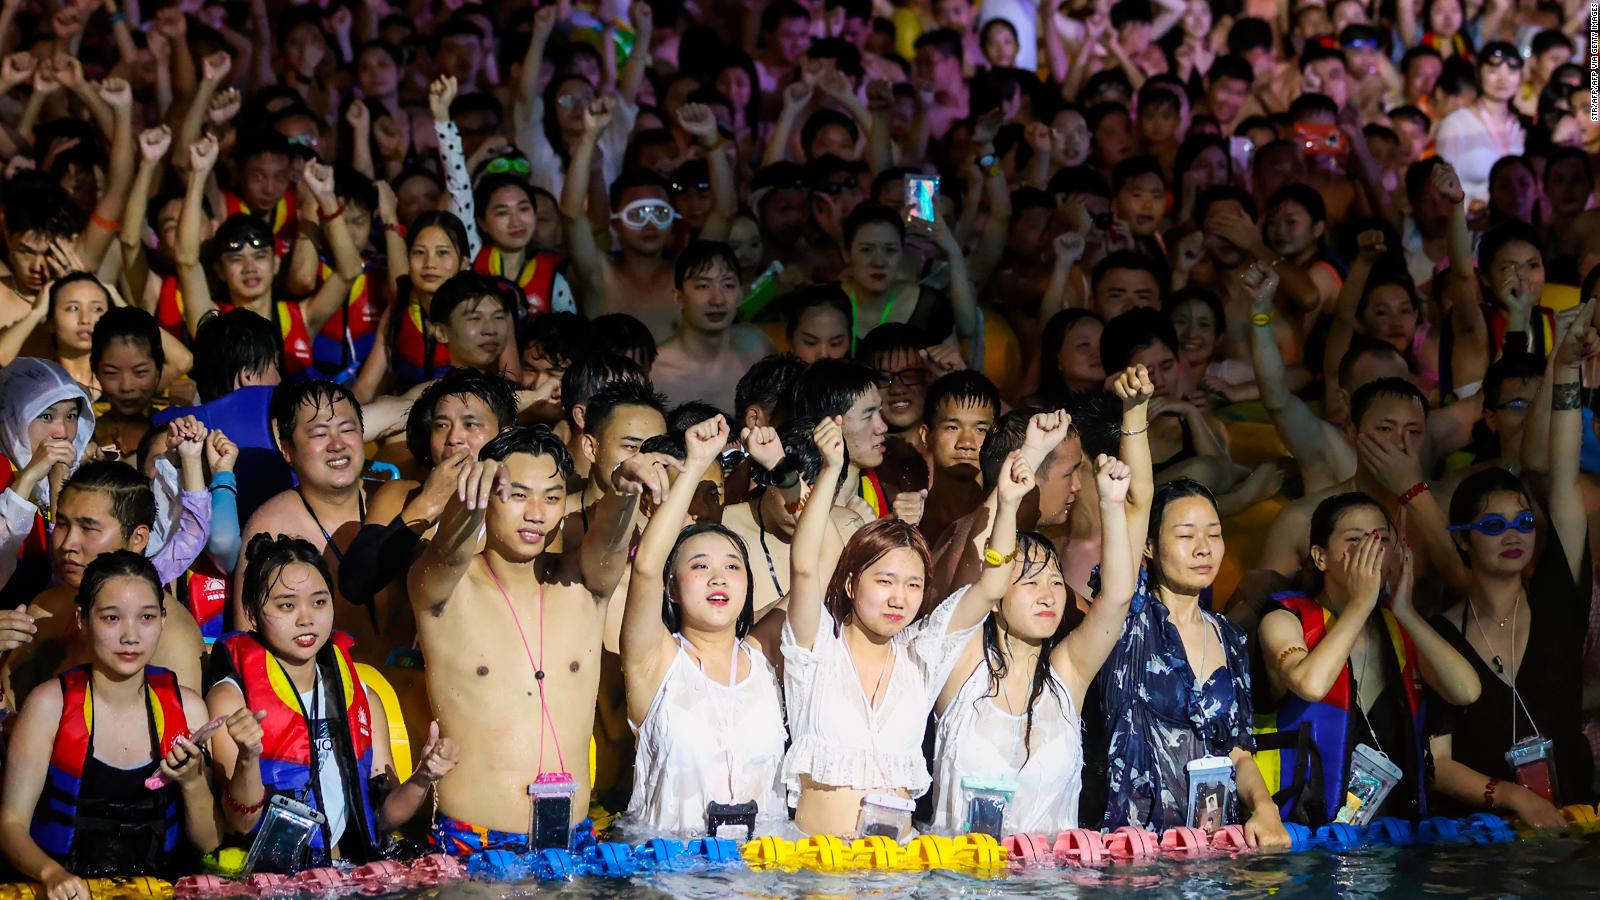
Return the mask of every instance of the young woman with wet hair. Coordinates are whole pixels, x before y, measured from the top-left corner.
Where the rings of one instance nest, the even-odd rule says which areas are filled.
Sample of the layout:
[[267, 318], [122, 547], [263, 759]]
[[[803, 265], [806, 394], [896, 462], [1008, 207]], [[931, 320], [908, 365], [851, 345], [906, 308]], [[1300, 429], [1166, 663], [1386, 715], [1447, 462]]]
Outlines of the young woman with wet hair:
[[[822, 561], [829, 530], [829, 503], [806, 502], [792, 543], [790, 599], [782, 640], [785, 689], [794, 741], [783, 764], [783, 779], [790, 798], [797, 801], [796, 825], [808, 834], [854, 834], [862, 831], [868, 806], [905, 807], [892, 829], [905, 838], [913, 801], [933, 782], [920, 750], [926, 719], [961, 652], [1011, 581], [1011, 563], [1017, 557], [1016, 522], [1018, 506], [1035, 485], [1033, 472], [1019, 452], [1008, 457], [997, 486], [995, 523], [986, 554], [987, 568], [977, 583], [960, 589], [923, 616], [924, 592], [930, 565], [927, 543], [915, 526], [889, 517], [865, 525], [850, 538], [825, 584]], [[814, 436], [825, 462], [816, 484], [824, 499], [845, 470], [844, 439], [837, 417], [819, 423]]]
[[386, 392], [386, 388], [404, 390], [434, 378], [450, 365], [449, 347], [437, 341], [430, 327], [429, 311], [434, 293], [453, 276], [467, 268], [470, 262], [468, 234], [460, 219], [450, 212], [430, 211], [416, 217], [403, 240], [394, 230], [386, 232], [392, 302], [384, 310], [378, 328], [381, 339], [375, 342], [355, 381], [354, 392], [363, 404]]
[[[90, 661], [35, 689], [29, 696], [10, 739], [0, 817], [0, 850], [22, 876], [44, 883], [49, 900], [90, 900], [83, 878], [140, 875], [174, 879], [184, 871], [185, 841], [198, 853], [212, 852], [220, 843], [220, 831], [201, 749], [188, 736], [208, 719], [200, 696], [180, 686], [170, 671], [150, 666], [165, 620], [164, 593], [154, 565], [137, 552], [120, 550], [99, 556], [85, 568], [77, 596], [77, 619], [88, 644]], [[160, 774], [165, 780], [163, 787], [148, 789], [145, 781]]]
[[939, 719], [935, 754], [934, 829], [941, 833], [960, 833], [968, 816], [961, 788], [968, 779], [1011, 782], [1017, 789], [1004, 815], [1005, 832], [1052, 833], [1077, 827], [1082, 768], [1081, 714], [1088, 688], [1120, 635], [1136, 576], [1135, 555], [1127, 540], [1125, 499], [1132, 479], [1128, 465], [1101, 454], [1095, 464], [1103, 534], [1101, 587], [1086, 617], [1078, 615], [1075, 599], [1067, 588], [1059, 557], [1049, 539], [1032, 531], [1018, 536], [1022, 553], [1011, 567], [1011, 581], [995, 610], [984, 619], [981, 637], [970, 640], [943, 687], [936, 709]]
[[745, 806], [752, 827], [756, 816], [769, 824], [782, 823], [787, 813], [780, 780], [786, 734], [776, 672], [778, 642], [753, 636], [755, 594], [747, 547], [738, 535], [719, 524], [702, 522], [683, 528], [692, 503], [730, 436], [727, 422], [720, 415], [690, 427], [684, 436], [688, 456], [684, 463], [657, 453], [639, 481], [629, 475], [642, 469], [636, 465], [618, 476], [621, 491], [651, 494], [658, 502], [635, 555], [619, 643], [631, 726], [636, 734], [637, 755], [630, 815], [655, 833], [703, 834], [716, 816], [710, 806]]
[[360, 679], [350, 653], [353, 641], [333, 629], [333, 592], [324, 555], [304, 539], [257, 534], [247, 548], [241, 599], [248, 631], [223, 636], [212, 651], [206, 704], [212, 716], [226, 718], [214, 744], [215, 763], [222, 788], [222, 813], [231, 832], [255, 835], [271, 795], [283, 794], [323, 813], [325, 821], [309, 840], [310, 865], [327, 865], [335, 858], [363, 863], [380, 857], [388, 833], [419, 813], [431, 787], [454, 767], [458, 754], [452, 740], [441, 738], [434, 722], [414, 773], [404, 784], [393, 785], [388, 721], [383, 703]]
[[1315, 755], [1304, 759], [1299, 748], [1278, 749], [1277, 783], [1270, 777], [1267, 786], [1276, 796], [1282, 788], [1297, 787], [1282, 803], [1282, 815], [1313, 826], [1331, 822], [1345, 804], [1358, 745], [1383, 754], [1403, 773], [1373, 815], [1418, 819], [1427, 816], [1423, 683], [1451, 704], [1470, 704], [1482, 690], [1478, 677], [1468, 662], [1419, 615], [1412, 603], [1412, 562], [1409, 550], [1394, 545], [1395, 530], [1380, 502], [1363, 492], [1348, 492], [1325, 499], [1313, 513], [1310, 525], [1310, 574], [1305, 591], [1276, 595], [1277, 608], [1263, 616], [1258, 634], [1269, 694], [1277, 707], [1271, 716], [1277, 732], [1291, 732], [1306, 724]]
[[1201, 758], [1222, 756], [1232, 763], [1240, 810], [1223, 810], [1227, 821], [1242, 821], [1241, 811], [1249, 811], [1244, 830], [1250, 846], [1285, 849], [1290, 841], [1252, 755], [1254, 747], [1247, 637], [1235, 624], [1201, 607], [1201, 596], [1215, 581], [1225, 551], [1217, 503], [1204, 484], [1181, 478], [1159, 486], [1151, 500], [1144, 572], [1131, 604], [1125, 628], [1100, 678], [1102, 708], [1111, 713], [1105, 826], [1138, 825], [1160, 830], [1187, 823], [1187, 764]]
[[[1443, 815], [1469, 809], [1508, 810], [1535, 828], [1564, 828], [1559, 806], [1594, 801], [1592, 753], [1581, 729], [1583, 652], [1590, 606], [1592, 573], [1579, 463], [1584, 428], [1580, 400], [1580, 368], [1600, 347], [1594, 329], [1587, 326], [1594, 300], [1580, 308], [1579, 323], [1553, 353], [1524, 429], [1523, 472], [1548, 471], [1549, 496], [1539, 498], [1545, 515], [1537, 514], [1524, 481], [1501, 468], [1486, 469], [1463, 480], [1450, 499], [1449, 520], [1453, 539], [1472, 579], [1467, 596], [1431, 623], [1475, 668], [1483, 688], [1476, 701], [1460, 707], [1431, 704], [1431, 749], [1435, 763], [1434, 796]], [[1535, 411], [1548, 407], [1548, 430], [1541, 428]]]

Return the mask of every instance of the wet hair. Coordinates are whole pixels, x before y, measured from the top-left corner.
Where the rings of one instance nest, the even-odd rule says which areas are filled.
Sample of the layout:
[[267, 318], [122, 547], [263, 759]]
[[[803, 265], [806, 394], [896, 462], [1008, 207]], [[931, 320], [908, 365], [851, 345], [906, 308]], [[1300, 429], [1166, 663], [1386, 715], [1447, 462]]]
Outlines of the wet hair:
[[155, 497], [150, 481], [126, 463], [107, 460], [86, 462], [74, 472], [61, 487], [60, 496], [64, 497], [70, 492], [100, 492], [109, 495], [111, 513], [118, 523], [124, 540], [130, 539], [138, 526], [153, 528], [157, 513]]
[[612, 416], [620, 407], [629, 406], [645, 407], [657, 411], [665, 419], [665, 399], [646, 384], [629, 380], [617, 380], [604, 385], [589, 398], [586, 406], [585, 432], [592, 435], [601, 432]]
[[1544, 374], [1545, 363], [1537, 356], [1527, 352], [1507, 352], [1489, 366], [1484, 378], [1482, 387], [1485, 409], [1490, 410], [1496, 409], [1501, 405], [1503, 391], [1508, 381], [1515, 380], [1527, 380], [1538, 381]]
[[1308, 184], [1300, 182], [1291, 182], [1277, 189], [1267, 200], [1266, 209], [1271, 212], [1290, 202], [1297, 204], [1306, 210], [1313, 224], [1327, 222], [1327, 211], [1325, 202], [1321, 194]]
[[1222, 301], [1215, 293], [1204, 287], [1194, 285], [1182, 289], [1168, 296], [1163, 302], [1162, 312], [1170, 322], [1173, 315], [1180, 307], [1192, 303], [1199, 303], [1209, 310], [1214, 320], [1214, 330], [1219, 340], [1226, 334], [1226, 317]]
[[[1041, 643], [1026, 705], [1024, 737], [1024, 766], [1031, 755], [1031, 732], [1035, 706], [1046, 690], [1059, 697], [1059, 690], [1052, 675], [1051, 657], [1056, 645], [1071, 631], [1070, 614], [1074, 599], [1070, 588], [1067, 592], [1067, 607], [1058, 621], [1056, 630]], [[1002, 682], [1008, 673], [1009, 662], [1000, 633], [1001, 612], [998, 608], [982, 622], [984, 661], [988, 675], [988, 691], [974, 703], [981, 703], [1000, 696]], [[1052, 564], [1059, 570], [1065, 570], [1055, 548], [1048, 538], [1038, 532], [1022, 531], [1016, 535], [1021, 564], [1011, 584], [1017, 584], [1048, 571]]]
[[662, 620], [669, 631], [675, 634], [681, 632], [682, 622], [680, 604], [672, 597], [676, 583], [675, 570], [681, 550], [689, 540], [703, 534], [719, 535], [732, 543], [742, 563], [746, 577], [746, 599], [735, 625], [735, 639], [743, 639], [753, 627], [755, 594], [753, 573], [750, 565], [748, 549], [741, 536], [719, 523], [697, 522], [680, 531], [663, 567], [663, 593]]
[[1353, 374], [1354, 367], [1365, 357], [1388, 357], [1398, 359], [1404, 362], [1404, 356], [1392, 344], [1361, 333], [1354, 333], [1351, 338], [1351, 343], [1344, 356], [1340, 359], [1337, 377], [1339, 385], [1348, 391]]
[[786, 313], [786, 336], [791, 343], [801, 320], [806, 312], [814, 308], [827, 307], [835, 309], [844, 316], [847, 331], [853, 326], [853, 309], [849, 299], [839, 284], [830, 283], [805, 286], [797, 289], [784, 297], [781, 303]]
[[91, 369], [95, 369], [113, 341], [122, 340], [142, 347], [148, 354], [157, 370], [163, 369], [166, 361], [161, 341], [159, 325], [153, 315], [137, 307], [112, 306], [97, 321], [92, 333], [90, 356]]
[[1482, 512], [1490, 495], [1499, 492], [1514, 493], [1527, 500], [1528, 492], [1522, 481], [1515, 475], [1502, 467], [1491, 467], [1476, 472], [1461, 481], [1452, 495], [1449, 507], [1449, 526], [1467, 525], [1475, 521]]
[[63, 289], [76, 283], [90, 283], [97, 287], [106, 301], [108, 312], [116, 307], [112, 300], [112, 296], [108, 288], [99, 279], [95, 274], [85, 271], [73, 271], [52, 282], [47, 293], [47, 311], [52, 316], [56, 311], [58, 296]]
[[13, 241], [22, 235], [31, 233], [42, 241], [74, 237], [83, 231], [86, 223], [77, 205], [59, 184], [41, 175], [23, 173], [7, 182], [0, 190], [0, 202], [3, 206], [7, 239]]
[[412, 405], [407, 417], [405, 444], [412, 457], [421, 464], [432, 467], [439, 461], [432, 459], [431, 444], [432, 420], [440, 401], [447, 397], [476, 397], [488, 407], [496, 420], [496, 432], [515, 423], [517, 407], [516, 397], [511, 384], [501, 377], [469, 368], [454, 368], [425, 388]]
[[244, 555], [244, 571], [240, 597], [240, 603], [247, 617], [259, 626], [269, 593], [286, 567], [296, 564], [311, 566], [320, 575], [331, 595], [334, 591], [334, 583], [323, 554], [305, 539], [282, 534], [259, 533], [251, 538]]
[[1253, 221], [1257, 216], [1256, 204], [1250, 194], [1239, 188], [1229, 185], [1213, 185], [1202, 190], [1196, 200], [1193, 215], [1193, 222], [1203, 227], [1206, 216], [1211, 206], [1219, 202], [1236, 201]]
[[[476, 184], [473, 191], [476, 216], [479, 223], [486, 220], [492, 196], [501, 189], [509, 187], [516, 188], [526, 197], [530, 207], [536, 208], [536, 200], [532, 189], [523, 176], [510, 172], [485, 174]], [[485, 233], [480, 224], [480, 233]]]
[[1147, 584], [1152, 595], [1163, 580], [1160, 568], [1160, 551], [1159, 536], [1167, 508], [1176, 501], [1191, 497], [1201, 497], [1216, 511], [1218, 507], [1214, 494], [1202, 483], [1189, 478], [1180, 478], [1158, 485], [1152, 497], [1147, 536], [1151, 554], [1147, 564]]
[[1381, 261], [1364, 285], [1357, 307], [1356, 313], [1358, 320], [1364, 315], [1371, 297], [1380, 287], [1393, 286], [1403, 290], [1412, 306], [1420, 315], [1421, 305], [1417, 296], [1415, 285], [1408, 271], [1401, 265], [1386, 265]]
[[550, 456], [555, 462], [558, 479], [564, 483], [571, 478], [573, 469], [571, 456], [562, 440], [545, 424], [513, 425], [483, 445], [479, 453], [479, 460], [503, 461], [512, 455], [520, 453], [535, 456]]
[[1114, 457], [1119, 456], [1123, 407], [1121, 400], [1108, 390], [1101, 389], [1074, 393], [1063, 398], [1063, 407], [1072, 419], [1072, 429], [1079, 437], [1085, 458], [1092, 461], [1099, 453]]
[[927, 388], [924, 399], [923, 422], [931, 430], [938, 422], [938, 411], [940, 403], [949, 400], [959, 405], [982, 406], [987, 405], [991, 411], [991, 417], [997, 417], [1002, 409], [998, 389], [992, 381], [980, 372], [969, 370], [958, 370], [935, 379]]
[[681, 436], [694, 426], [722, 415], [727, 420], [727, 413], [704, 401], [687, 401], [672, 408], [666, 415], [668, 433], [673, 433]]
[[1220, 79], [1229, 79], [1242, 81], [1249, 85], [1254, 83], [1254, 70], [1250, 63], [1237, 52], [1230, 49], [1230, 52], [1218, 55], [1206, 73], [1206, 81], [1213, 83]]
[[1103, 323], [1098, 315], [1086, 309], [1077, 308], [1060, 310], [1045, 323], [1041, 338], [1039, 395], [1053, 402], [1059, 401], [1069, 393], [1064, 376], [1059, 367], [1058, 360], [1060, 351], [1072, 329], [1082, 321], [1091, 320]]
[[738, 381], [735, 393], [735, 425], [742, 427], [746, 411], [752, 406], [758, 406], [770, 424], [780, 424], [790, 418], [794, 385], [807, 366], [790, 354], [774, 354], [763, 358], [752, 365]]
[[546, 357], [561, 362], [563, 369], [587, 354], [592, 338], [592, 329], [589, 321], [572, 311], [552, 311], [532, 315], [519, 322], [517, 339], [519, 351], [526, 351], [531, 344], [537, 343]]
[[642, 369], [629, 358], [616, 353], [603, 350], [592, 350], [589, 353], [573, 361], [562, 375], [561, 384], [561, 395], [566, 417], [571, 421], [574, 408], [586, 404], [593, 395], [606, 385], [618, 381], [633, 381], [644, 385], [647, 381]]
[[[1309, 547], [1331, 551], [1329, 544], [1335, 528], [1347, 512], [1363, 508], [1372, 508], [1378, 510], [1388, 525], [1393, 529], [1393, 523], [1381, 504], [1371, 496], [1361, 491], [1350, 491], [1325, 498], [1318, 504], [1311, 517], [1309, 529]], [[1306, 585], [1306, 595], [1313, 598], [1322, 592], [1325, 582], [1324, 572], [1317, 569], [1308, 556], [1304, 566], [1303, 578]], [[1331, 567], [1335, 564], [1334, 555], [1330, 551], [1328, 563]]]
[[1164, 295], [1167, 280], [1158, 262], [1153, 258], [1137, 252], [1128, 250], [1118, 250], [1108, 254], [1096, 264], [1091, 275], [1091, 291], [1098, 287], [1109, 273], [1121, 270], [1145, 272], [1152, 276], [1157, 286], [1159, 295]]
[[923, 328], [908, 323], [886, 322], [875, 327], [858, 342], [855, 356], [858, 361], [871, 366], [876, 359], [896, 353], [904, 353], [916, 357], [923, 350], [936, 344]]
[[226, 247], [232, 244], [273, 247], [274, 237], [270, 228], [264, 221], [256, 217], [242, 213], [236, 213], [227, 217], [217, 228], [213, 236], [205, 247], [204, 258], [209, 266], [221, 260]]
[[807, 484], [814, 484], [822, 469], [823, 459], [820, 450], [815, 444], [813, 433], [818, 420], [810, 419], [793, 419], [777, 430], [786, 461], [792, 461], [797, 467], [801, 477]]
[[1377, 400], [1383, 397], [1396, 397], [1415, 401], [1420, 407], [1425, 415], [1428, 410], [1427, 398], [1412, 382], [1404, 378], [1392, 376], [1378, 379], [1358, 388], [1351, 397], [1349, 423], [1359, 428], [1360, 423], [1366, 413]]
[[674, 274], [674, 286], [680, 290], [690, 278], [707, 275], [713, 271], [715, 265], [719, 260], [737, 278], [741, 270], [737, 257], [729, 245], [721, 241], [696, 240], [689, 243], [677, 258]]
[[1229, 53], [1243, 56], [1250, 51], [1259, 49], [1272, 50], [1274, 42], [1272, 27], [1266, 20], [1251, 15], [1235, 19], [1227, 35], [1226, 44]]
[[1119, 29], [1127, 24], [1152, 24], [1155, 19], [1154, 10], [1149, 0], [1121, 0], [1111, 7], [1110, 14], [1112, 29]]
[[[663, 199], [670, 198], [673, 193], [671, 183], [656, 172], [635, 165], [624, 169], [609, 188], [609, 197], [612, 208], [620, 210], [623, 206], [622, 197], [630, 190], [649, 188], [659, 190]], [[634, 142], [640, 142], [649, 136], [649, 132], [643, 132], [635, 135]], [[670, 133], [662, 129], [661, 133], [666, 135], [668, 141], [672, 141]]]
[[1492, 227], [1483, 235], [1478, 245], [1477, 262], [1479, 272], [1488, 277], [1497, 255], [1509, 245], [1515, 242], [1527, 243], [1542, 255], [1544, 246], [1536, 230], [1530, 224], [1516, 220], [1508, 220]]
[[269, 417], [281, 446], [287, 448], [291, 446], [300, 410], [309, 406], [313, 414], [325, 407], [331, 412], [338, 401], [342, 400], [348, 403], [354, 412], [358, 427], [363, 427], [363, 416], [361, 404], [349, 388], [339, 382], [306, 379], [278, 385], [274, 390], [269, 407]]
[[515, 317], [519, 308], [525, 307], [520, 288], [507, 279], [481, 274], [468, 269], [457, 273], [441, 284], [430, 300], [428, 315], [430, 322], [441, 325], [447, 324], [450, 316], [457, 307], [480, 302], [483, 298], [492, 298], [497, 301], [509, 317]]
[[612, 351], [626, 357], [636, 352], [643, 356], [646, 365], [653, 364], [658, 352], [655, 340], [648, 328], [639, 319], [624, 313], [610, 313], [591, 320], [591, 331], [595, 349]]
[[1100, 342], [1100, 354], [1103, 367], [1108, 374], [1125, 370], [1135, 354], [1157, 343], [1163, 344], [1177, 357], [1180, 345], [1174, 328], [1161, 311], [1147, 308], [1135, 308], [1118, 315], [1106, 323]]
[[[916, 526], [895, 518], [884, 518], [867, 523], [854, 533], [845, 545], [826, 588], [824, 599], [824, 607], [834, 621], [834, 633], [836, 637], [841, 634], [843, 626], [852, 621], [854, 614], [851, 594], [859, 578], [873, 565], [893, 550], [908, 549], [917, 554], [924, 568], [924, 584], [927, 591], [927, 576], [932, 568], [931, 554], [926, 540]], [[925, 595], [914, 617], [918, 620], [930, 609]]]
[[889, 206], [873, 202], [860, 203], [846, 218], [842, 230], [845, 248], [852, 246], [858, 232], [869, 224], [884, 224], [894, 229], [902, 244], [906, 238], [906, 228], [902, 216]]
[[809, 158], [811, 143], [828, 127], [838, 127], [844, 129], [853, 143], [860, 138], [859, 128], [848, 115], [830, 108], [820, 108], [805, 120], [801, 130], [801, 146]]
[[463, 261], [470, 262], [468, 256], [470, 245], [466, 228], [458, 216], [450, 212], [435, 210], [428, 210], [418, 215], [409, 226], [407, 244], [408, 249], [414, 246], [423, 231], [428, 228], [435, 227], [442, 230]]
[[1051, 177], [1046, 190], [1058, 200], [1070, 195], [1079, 194], [1110, 199], [1111, 191], [1109, 183], [1098, 170], [1087, 164], [1060, 169]]
[[1183, 177], [1206, 150], [1215, 148], [1220, 151], [1226, 162], [1229, 181], [1234, 177], [1234, 162], [1228, 143], [1219, 135], [1200, 133], [1190, 133], [1180, 144], [1174, 159], [1173, 181], [1181, 184]]
[[202, 402], [211, 402], [233, 391], [241, 375], [282, 372], [284, 368], [284, 350], [282, 338], [273, 322], [246, 309], [235, 309], [222, 314], [209, 316], [202, 321], [195, 335], [191, 374]]
[[[999, 416], [992, 425], [980, 450], [979, 461], [984, 483], [988, 485], [997, 484], [1006, 457], [1023, 446], [1029, 422], [1033, 416], [1048, 411], [1041, 407], [1021, 407]], [[1041, 469], [1048, 468], [1048, 462]]]
[[877, 374], [873, 369], [858, 362], [845, 359], [821, 359], [809, 366], [797, 379], [794, 386], [794, 413], [797, 417], [820, 418], [844, 415], [864, 395], [876, 386]]
[[1166, 185], [1166, 178], [1159, 163], [1153, 156], [1143, 155], [1135, 155], [1127, 158], [1117, 163], [1112, 169], [1112, 188], [1114, 193], [1120, 193], [1127, 184], [1134, 179], [1146, 175], [1155, 175], [1164, 189]]
[[130, 550], [117, 550], [99, 555], [86, 566], [75, 598], [80, 617], [87, 623], [95, 601], [103, 587], [109, 582], [118, 578], [131, 578], [143, 580], [154, 593], [159, 608], [165, 613], [165, 592], [153, 563], [141, 554]]

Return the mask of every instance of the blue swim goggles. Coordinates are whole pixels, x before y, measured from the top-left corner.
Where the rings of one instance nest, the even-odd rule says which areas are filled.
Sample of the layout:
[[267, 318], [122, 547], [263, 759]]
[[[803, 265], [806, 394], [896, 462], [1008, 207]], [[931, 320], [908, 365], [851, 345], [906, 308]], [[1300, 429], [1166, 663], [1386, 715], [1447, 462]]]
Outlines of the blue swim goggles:
[[1537, 520], [1533, 512], [1524, 510], [1513, 521], [1497, 514], [1487, 515], [1476, 522], [1449, 526], [1447, 530], [1451, 532], [1476, 531], [1486, 536], [1493, 537], [1501, 535], [1509, 528], [1524, 534], [1534, 532]]

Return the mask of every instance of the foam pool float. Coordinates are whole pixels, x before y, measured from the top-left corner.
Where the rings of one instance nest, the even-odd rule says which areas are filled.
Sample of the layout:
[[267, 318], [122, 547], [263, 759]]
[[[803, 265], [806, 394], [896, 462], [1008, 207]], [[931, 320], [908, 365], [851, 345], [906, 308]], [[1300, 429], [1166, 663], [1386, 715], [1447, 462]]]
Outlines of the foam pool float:
[[957, 836], [952, 843], [952, 857], [956, 865], [961, 868], [986, 871], [1004, 868], [1007, 863], [1006, 849], [991, 835], [980, 833]]
[[1573, 804], [1559, 808], [1560, 812], [1567, 821], [1577, 828], [1586, 833], [1600, 829], [1600, 816], [1597, 816], [1597, 808], [1581, 804]]
[[826, 872], [836, 872], [845, 870], [846, 847], [841, 839], [831, 835], [819, 835], [804, 839], [795, 845], [795, 859], [801, 865], [814, 870]]
[[1430, 817], [1419, 822], [1415, 831], [1415, 840], [1420, 843], [1460, 843], [1467, 840], [1459, 821], [1444, 817]]
[[902, 848], [895, 840], [883, 835], [873, 835], [857, 839], [851, 843], [846, 852], [845, 863], [848, 868], [863, 870], [890, 870], [902, 868]]
[[1053, 857], [1061, 864], [1073, 866], [1099, 866], [1112, 861], [1104, 837], [1097, 831], [1081, 828], [1062, 832], [1058, 835], [1053, 847]]
[[1121, 826], [1105, 836], [1104, 843], [1107, 854], [1111, 859], [1119, 861], [1137, 861], [1149, 859], [1158, 855], [1159, 840], [1154, 833], [1148, 830], [1132, 826]]
[[1052, 841], [1044, 834], [1012, 834], [1005, 838], [1004, 845], [1007, 851], [1009, 864], [1014, 867], [1023, 868], [1053, 865], [1055, 861]]
[[902, 868], [911, 871], [955, 868], [954, 847], [951, 839], [938, 835], [924, 834], [918, 836], [905, 846], [902, 858]]
[[685, 868], [692, 864], [692, 859], [688, 854], [685, 844], [681, 841], [662, 838], [655, 838], [638, 845], [634, 852], [634, 859], [639, 868], [644, 871], [660, 869], [672, 870]]
[[1373, 820], [1367, 827], [1367, 839], [1369, 843], [1382, 846], [1407, 846], [1415, 841], [1414, 829], [1409, 821], [1392, 817], [1384, 817]]
[[1202, 855], [1210, 850], [1209, 836], [1201, 829], [1185, 826], [1180, 826], [1167, 829], [1161, 834], [1160, 849], [1164, 854], [1185, 857]]
[[730, 839], [711, 837], [697, 837], [690, 840], [686, 847], [687, 855], [715, 865], [742, 862], [738, 843]]
[[747, 864], [753, 867], [770, 867], [777, 866], [790, 867], [798, 865], [796, 846], [793, 842], [774, 836], [763, 836], [745, 843], [741, 848], [741, 853]]
[[1242, 824], [1229, 824], [1223, 826], [1211, 835], [1210, 840], [1211, 847], [1214, 851], [1235, 853], [1250, 850]]
[[187, 875], [174, 885], [174, 896], [183, 900], [191, 898], [221, 898], [247, 896], [251, 894], [250, 888], [243, 883], [231, 880], [218, 875], [209, 874]]
[[1318, 827], [1312, 839], [1319, 846], [1337, 852], [1342, 852], [1359, 848], [1365, 844], [1365, 838], [1361, 830], [1350, 824], [1336, 822]]
[[1462, 831], [1468, 840], [1481, 845], [1507, 843], [1515, 840], [1516, 834], [1508, 821], [1501, 817], [1485, 812], [1479, 812], [1468, 816], [1462, 822]]
[[327, 893], [337, 891], [343, 891], [354, 883], [346, 872], [332, 867], [320, 867], [300, 871], [289, 879], [289, 886], [297, 891], [307, 893]]

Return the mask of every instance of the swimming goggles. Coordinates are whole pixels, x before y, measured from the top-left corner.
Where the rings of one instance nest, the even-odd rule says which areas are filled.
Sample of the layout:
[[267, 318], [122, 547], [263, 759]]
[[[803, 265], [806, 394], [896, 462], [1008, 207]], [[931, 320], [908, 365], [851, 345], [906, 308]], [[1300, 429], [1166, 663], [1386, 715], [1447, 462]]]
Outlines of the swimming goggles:
[[671, 205], [661, 200], [647, 199], [640, 199], [627, 204], [620, 212], [613, 214], [612, 219], [620, 221], [624, 226], [634, 230], [641, 230], [652, 226], [658, 229], [669, 228], [673, 222], [681, 217]]
[[221, 253], [235, 253], [240, 252], [247, 248], [266, 249], [274, 247], [271, 237], [266, 237], [259, 233], [252, 232], [247, 234], [234, 237], [226, 241], [221, 248]]
[[1501, 65], [1508, 65], [1515, 70], [1522, 70], [1524, 62], [1521, 56], [1512, 52], [1508, 52], [1504, 47], [1496, 47], [1486, 52], [1481, 62], [1486, 66], [1493, 67]]
[[1525, 535], [1534, 531], [1537, 519], [1532, 511], [1523, 511], [1513, 521], [1497, 514], [1487, 515], [1476, 522], [1449, 526], [1447, 530], [1451, 532], [1474, 531], [1489, 537], [1499, 536], [1509, 529], [1513, 529]]
[[493, 174], [504, 174], [510, 172], [525, 175], [531, 173], [531, 166], [527, 158], [511, 156], [503, 156], [490, 160], [485, 168], [487, 172]]

